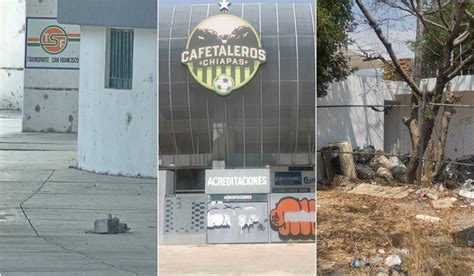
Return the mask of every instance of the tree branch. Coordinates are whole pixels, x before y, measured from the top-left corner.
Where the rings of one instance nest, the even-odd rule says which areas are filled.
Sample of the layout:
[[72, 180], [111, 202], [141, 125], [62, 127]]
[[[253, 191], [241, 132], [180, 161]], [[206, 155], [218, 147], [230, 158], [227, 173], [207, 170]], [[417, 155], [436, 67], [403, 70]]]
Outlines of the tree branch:
[[455, 47], [461, 44], [469, 37], [471, 33], [470, 27], [469, 24], [466, 28], [466, 30], [457, 37], [454, 39], [453, 43], [453, 47]]
[[464, 60], [454, 69], [450, 72], [448, 76], [447, 75], [448, 80], [451, 80], [458, 75], [461, 70], [466, 66], [474, 64], [474, 54], [472, 54], [469, 56]]
[[362, 2], [361, 0], [355, 0], [360, 10], [361, 10], [368, 22], [371, 27], [375, 32], [377, 36], [384, 46], [388, 53], [395, 67], [395, 70], [410, 87], [415, 97], [419, 99], [421, 98], [421, 91], [419, 87], [415, 84], [413, 80], [408, 74], [401, 66], [397, 57], [392, 47], [392, 45], [385, 36], [382, 31], [380, 27]]
[[438, 9], [440, 16], [440, 18], [442, 22], [445, 26], [445, 27], [449, 29], [449, 25], [445, 19], [444, 17], [443, 10], [444, 7], [442, 5], [441, 0], [437, 0], [438, 5], [439, 7], [439, 11]]
[[446, 46], [450, 48], [448, 49], [451, 51], [455, 40], [459, 35], [460, 32], [461, 34], [461, 26], [464, 16], [463, 16], [465, 12], [467, 9], [468, 1], [470, 0], [458, 0], [459, 2], [459, 6], [457, 7], [458, 9], [456, 14], [453, 15], [456, 20], [453, 26], [451, 34], [447, 41]]

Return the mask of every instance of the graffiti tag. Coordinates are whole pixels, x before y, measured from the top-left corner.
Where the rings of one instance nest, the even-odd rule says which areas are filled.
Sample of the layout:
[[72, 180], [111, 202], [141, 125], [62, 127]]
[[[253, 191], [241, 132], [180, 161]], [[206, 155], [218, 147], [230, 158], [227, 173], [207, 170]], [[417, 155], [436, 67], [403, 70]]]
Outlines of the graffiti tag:
[[299, 199], [292, 197], [284, 197], [276, 204], [275, 208], [270, 211], [270, 220], [272, 229], [278, 232], [281, 239], [315, 239], [316, 218], [315, 217], [315, 200], [313, 199], [308, 200], [307, 198]]

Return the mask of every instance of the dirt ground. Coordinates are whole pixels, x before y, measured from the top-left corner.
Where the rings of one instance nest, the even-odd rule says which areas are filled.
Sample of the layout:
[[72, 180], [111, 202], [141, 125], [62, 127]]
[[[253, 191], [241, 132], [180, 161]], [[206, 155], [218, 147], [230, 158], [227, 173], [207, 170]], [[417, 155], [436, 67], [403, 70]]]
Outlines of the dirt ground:
[[[458, 199], [453, 208], [448, 209], [436, 210], [431, 207], [428, 200], [422, 201], [417, 200], [414, 193], [403, 199], [390, 199], [364, 195], [348, 194], [341, 187], [329, 190], [318, 190], [318, 215], [317, 249], [318, 275], [465, 275], [469, 276], [474, 275], [474, 247], [468, 247], [465, 239], [460, 238], [456, 233], [467, 228], [474, 226], [474, 208], [467, 204], [453, 193], [446, 192], [439, 197], [454, 197]], [[402, 265], [398, 268], [398, 272], [384, 265], [384, 259], [391, 254], [399, 254], [402, 260]], [[355, 268], [350, 265], [352, 258], [367, 260], [372, 257], [376, 261], [375, 257], [380, 257], [378, 261], [364, 268]], [[415, 216], [420, 214], [442, 218], [439, 223], [432, 223], [416, 220]]]

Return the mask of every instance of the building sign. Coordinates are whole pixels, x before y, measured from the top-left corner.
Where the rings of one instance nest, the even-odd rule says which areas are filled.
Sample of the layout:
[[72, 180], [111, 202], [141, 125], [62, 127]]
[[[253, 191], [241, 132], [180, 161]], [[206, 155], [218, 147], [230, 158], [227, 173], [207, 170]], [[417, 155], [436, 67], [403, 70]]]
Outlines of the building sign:
[[211, 201], [232, 202], [264, 202], [268, 200], [267, 198], [267, 194], [212, 194], [214, 195], [209, 195], [210, 202]]
[[266, 193], [270, 193], [270, 174], [269, 169], [224, 169], [220, 170], [206, 170], [206, 177], [205, 190], [206, 194], [243, 194]]
[[79, 69], [79, 59], [80, 51], [79, 47], [80, 37], [80, 30], [79, 26], [65, 25], [59, 24], [55, 18], [48, 18], [28, 17], [26, 20], [26, 35], [25, 68], [34, 69]]
[[306, 185], [315, 185], [316, 180], [314, 171], [282, 171], [278, 172], [275, 172], [275, 185], [280, 186]]
[[259, 36], [255, 29], [247, 21], [240, 17], [228, 14], [219, 14], [207, 18], [197, 25], [189, 37], [186, 47], [181, 54], [181, 62], [188, 66], [189, 72], [198, 83], [222, 96], [228, 95], [233, 91], [243, 86], [249, 82], [257, 72], [260, 65], [266, 61], [266, 52], [262, 47], [261, 41]]
[[315, 185], [316, 183], [315, 171], [302, 171], [302, 184], [305, 185]]
[[286, 187], [282, 188], [273, 188], [272, 191], [274, 193], [309, 193], [311, 192], [311, 188], [303, 188], [299, 187], [291, 188]]
[[286, 171], [282, 172], [275, 172], [275, 185], [301, 185], [302, 181], [301, 176], [301, 172], [297, 171]]

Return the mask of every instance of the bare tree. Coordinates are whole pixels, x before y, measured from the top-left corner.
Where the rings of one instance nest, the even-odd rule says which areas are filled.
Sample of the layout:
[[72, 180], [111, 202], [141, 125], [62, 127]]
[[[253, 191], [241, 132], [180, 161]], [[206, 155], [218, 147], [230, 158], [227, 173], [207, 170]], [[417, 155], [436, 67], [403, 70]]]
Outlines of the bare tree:
[[[425, 177], [428, 179], [441, 173], [442, 163], [444, 157], [446, 140], [450, 119], [455, 110], [451, 107], [441, 108], [444, 104], [453, 104], [459, 100], [450, 89], [450, 81], [460, 73], [463, 68], [474, 64], [473, 38], [474, 34], [474, 17], [470, 10], [470, 0], [436, 0], [432, 5], [428, 5], [422, 0], [378, 0], [391, 8], [403, 11], [416, 18], [421, 25], [418, 31], [424, 37], [429, 37], [434, 44], [432, 48], [428, 45], [422, 46], [433, 52], [433, 56], [436, 57], [436, 78], [434, 87], [423, 95], [418, 76], [414, 77], [410, 76], [402, 67], [390, 41], [382, 30], [380, 23], [375, 19], [367, 7], [364, 0], [355, 0], [365, 19], [383, 45], [392, 62], [387, 61], [382, 55], [378, 56], [384, 63], [392, 67], [401, 78], [411, 89], [411, 100], [412, 106], [409, 116], [403, 118], [403, 123], [408, 127], [411, 139], [412, 151], [406, 174], [406, 183], [412, 183], [416, 180], [419, 163], [418, 157], [422, 154], [426, 158], [439, 162], [425, 164]], [[420, 133], [419, 122], [419, 108], [423, 101], [427, 104], [423, 108], [423, 128]], [[441, 130], [438, 138], [434, 137], [433, 131], [437, 120], [441, 120]], [[468, 44], [463, 50], [459, 51], [459, 44]], [[422, 132], [424, 137], [419, 137]]]

